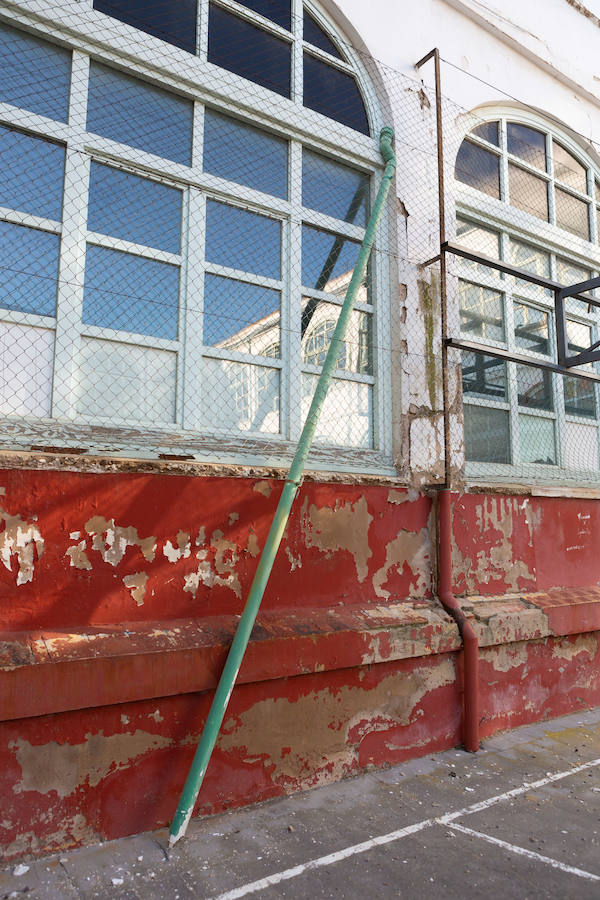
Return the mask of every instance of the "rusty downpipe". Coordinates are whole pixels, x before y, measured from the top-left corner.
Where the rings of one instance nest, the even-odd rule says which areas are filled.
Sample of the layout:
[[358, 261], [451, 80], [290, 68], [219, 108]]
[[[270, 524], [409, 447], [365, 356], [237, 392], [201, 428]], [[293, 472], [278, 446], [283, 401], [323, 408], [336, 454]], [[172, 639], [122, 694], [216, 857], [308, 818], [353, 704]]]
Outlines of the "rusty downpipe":
[[479, 700], [478, 637], [452, 592], [452, 512], [451, 489], [452, 483], [448, 343], [447, 280], [446, 254], [443, 249], [446, 241], [445, 179], [441, 81], [439, 48], [435, 48], [415, 64], [415, 68], [419, 68], [432, 58], [434, 62], [436, 109], [439, 229], [440, 254], [438, 258], [440, 268], [441, 345], [445, 483], [438, 496], [438, 597], [445, 610], [456, 621], [463, 643], [463, 745], [468, 752], [476, 752], [479, 748]]

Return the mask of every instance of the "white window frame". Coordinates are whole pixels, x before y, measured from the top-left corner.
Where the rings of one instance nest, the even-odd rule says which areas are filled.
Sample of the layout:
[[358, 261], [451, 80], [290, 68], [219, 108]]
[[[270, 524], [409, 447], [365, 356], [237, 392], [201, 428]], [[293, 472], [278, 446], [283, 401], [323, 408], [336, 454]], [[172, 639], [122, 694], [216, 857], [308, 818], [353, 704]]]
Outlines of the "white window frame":
[[[301, 408], [301, 371], [310, 371], [291, 348], [293, 317], [299, 320], [301, 296], [315, 296], [341, 306], [339, 297], [300, 289], [301, 224], [311, 224], [359, 241], [365, 229], [301, 207], [302, 146], [369, 173], [373, 200], [382, 166], [375, 137], [368, 137], [302, 106], [302, 1], [292, 0], [293, 48], [291, 101], [253, 83], [251, 93], [246, 80], [205, 61], [208, 0], [199, 0], [200, 53], [197, 57], [92, 9], [92, 0], [67, 0], [49, 11], [45, 0], [30, 0], [1, 11], [2, 22], [73, 50], [69, 123], [64, 124], [0, 103], [0, 122], [59, 141], [66, 147], [63, 224], [44, 222], [41, 227], [62, 235], [61, 266], [69, 270], [68, 284], [60, 282], [57, 306], [57, 346], [68, 348], [56, 354], [55, 366], [77, 378], [76, 349], [83, 337], [101, 337], [178, 353], [175, 423], [166, 425], [74, 418], [73, 394], [58, 387], [65, 379], [55, 379], [51, 418], [21, 421], [11, 446], [23, 448], [44, 445], [86, 448], [89, 453], [149, 457], [179, 455], [207, 461], [225, 461], [285, 465], [302, 426], [294, 411]], [[200, 244], [191, 237], [203, 234], [206, 198], [212, 198], [281, 220], [283, 273], [277, 287], [284, 293], [281, 328], [282, 360], [260, 358], [260, 365], [281, 371], [281, 435], [257, 434], [254, 443], [243, 432], [212, 436], [185, 431], [186, 402], [203, 388], [195, 358], [223, 356], [188, 336], [186, 344], [82, 325], [81, 316], [86, 242], [121, 249], [181, 266], [181, 277], [196, 267], [221, 274], [235, 274], [199, 260], [184, 246], [180, 254], [170, 254], [85, 232], [87, 185], [91, 159], [183, 189], [190, 248]], [[182, 165], [84, 131], [90, 58], [194, 101], [194, 140], [191, 166]], [[277, 198], [201, 171], [204, 104], [288, 140], [289, 147], [289, 200]], [[371, 298], [377, 297], [376, 305], [358, 303], [356, 308], [373, 315], [373, 376], [338, 371], [335, 376], [373, 385], [373, 449], [315, 446], [311, 467], [393, 475], [391, 439], [391, 383], [389, 352], [389, 272], [382, 253], [373, 253]], [[373, 136], [378, 134], [382, 123], [377, 99], [358, 55], [344, 42], [348, 64], [311, 46], [310, 53], [355, 76], [363, 96]], [[220, 5], [280, 36], [280, 27], [231, 0], [215, 0]], [[310, 13], [336, 39], [336, 27], [321, 11], [309, 5]], [[19, 313], [2, 313], [3, 319], [32, 325], [40, 318]], [[388, 222], [382, 220], [378, 240], [386, 247]], [[243, 281], [266, 283], [243, 272]], [[185, 353], [186, 388], [180, 374]], [[15, 418], [4, 417], [2, 424], [14, 427]], [[91, 426], [104, 428], [101, 440]], [[10, 219], [10, 211], [0, 211], [0, 217]], [[233, 353], [233, 358], [243, 361], [243, 354]]]

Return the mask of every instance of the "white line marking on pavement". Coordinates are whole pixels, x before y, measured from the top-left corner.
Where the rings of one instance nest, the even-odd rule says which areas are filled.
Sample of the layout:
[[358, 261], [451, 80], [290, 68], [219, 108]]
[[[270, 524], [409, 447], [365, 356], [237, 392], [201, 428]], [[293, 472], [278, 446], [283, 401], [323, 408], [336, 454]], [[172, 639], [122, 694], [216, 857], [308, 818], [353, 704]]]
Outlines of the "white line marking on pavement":
[[[416, 833], [434, 825], [450, 825], [455, 819], [484, 810], [496, 804], [565, 778], [571, 777], [590, 768], [600, 766], [600, 758], [568, 770], [553, 774], [533, 782], [526, 782], [518, 787], [480, 802], [475, 803], [458, 811], [423, 821], [348, 847], [322, 857], [316, 858], [218, 895], [214, 900], [234, 900], [321, 867], [330, 865], [352, 856]], [[598, 878], [585, 872], [587, 877]], [[582, 870], [572, 870], [580, 875]], [[531, 851], [521, 851], [527, 855]]]
[[576, 875], [583, 878], [593, 881], [600, 881], [600, 876], [566, 864], [554, 859], [538, 853], [504, 841], [484, 833], [466, 827], [457, 823], [453, 823], [446, 827], [456, 831], [479, 838], [514, 853], [543, 863], [567, 873]]

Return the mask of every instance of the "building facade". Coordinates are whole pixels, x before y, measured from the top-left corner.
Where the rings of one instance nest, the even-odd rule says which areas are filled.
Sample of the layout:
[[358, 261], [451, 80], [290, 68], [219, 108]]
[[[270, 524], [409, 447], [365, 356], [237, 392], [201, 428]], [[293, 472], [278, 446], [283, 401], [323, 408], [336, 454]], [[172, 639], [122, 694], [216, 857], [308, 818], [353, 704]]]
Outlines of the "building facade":
[[[1, 844], [6, 860], [159, 827], [171, 819], [319, 377], [383, 171], [377, 136], [384, 125], [395, 127], [396, 178], [346, 336], [305, 473], [198, 804], [198, 815], [253, 802], [460, 744], [469, 715], [479, 735], [600, 703], [600, 584], [595, 535], [600, 522], [600, 385], [594, 361], [566, 374], [558, 369], [553, 283], [576, 285], [600, 273], [600, 93], [593, 64], [600, 26], [594, 10], [568, 0], [546, 2], [543, 23], [534, 4], [428, 0], [415, 11], [405, 4], [284, 0], [151, 0], [18, 0], [0, 4], [0, 149], [5, 177], [0, 199], [0, 508], [0, 747]], [[461, 632], [439, 600], [444, 541], [452, 554], [451, 589], [477, 638], [479, 707], [469, 709]], [[565, 327], [569, 353], [581, 353], [599, 340], [598, 287], [566, 302]], [[440, 278], [440, 137], [445, 238], [460, 249], [504, 263], [506, 269], [446, 253], [446, 278]], [[439, 120], [432, 62], [414, 65], [436, 46], [440, 52]], [[442, 306], [448, 336], [477, 346], [443, 353]], [[451, 490], [451, 533], [444, 532], [438, 508]], [[564, 48], [566, 32], [577, 36], [577, 57]]]

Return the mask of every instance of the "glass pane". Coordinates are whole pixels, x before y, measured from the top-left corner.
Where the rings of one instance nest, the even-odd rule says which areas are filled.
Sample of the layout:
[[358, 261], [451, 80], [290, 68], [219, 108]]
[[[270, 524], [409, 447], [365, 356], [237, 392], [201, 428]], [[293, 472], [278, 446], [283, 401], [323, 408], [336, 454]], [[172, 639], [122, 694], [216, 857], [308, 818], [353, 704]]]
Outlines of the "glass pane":
[[280, 316], [281, 292], [248, 283], [207, 274], [205, 278], [204, 295], [203, 341], [205, 345], [275, 358], [280, 358]]
[[527, 415], [519, 414], [519, 437], [520, 457], [521, 463], [556, 464], [555, 428], [554, 420]]
[[306, 9], [304, 9], [303, 22], [303, 39], [314, 46], [340, 59], [344, 59], [333, 42], [324, 30], [309, 13]]
[[500, 259], [500, 236], [497, 232], [457, 217], [457, 242], [476, 253], [490, 257], [494, 259]]
[[588, 218], [589, 205], [585, 202], [578, 199], [558, 188], [555, 188], [555, 201], [556, 225], [586, 240], [590, 240], [589, 216]]
[[69, 99], [71, 62], [71, 52], [0, 24], [0, 99], [4, 102], [62, 122], [67, 122]]
[[548, 206], [547, 183], [517, 166], [509, 163], [509, 189], [511, 205], [531, 215], [544, 220], [548, 221]]
[[568, 414], [592, 418], [596, 417], [595, 387], [593, 382], [585, 381], [581, 379], [568, 376], [565, 376], [563, 381], [564, 387], [565, 412]]
[[497, 463], [511, 463], [509, 420], [509, 412], [502, 410], [482, 407], [466, 404], [464, 408], [465, 434], [465, 452], [467, 461], [475, 461]]
[[208, 61], [248, 79], [284, 96], [290, 97], [290, 78], [291, 44], [211, 3], [209, 16]]
[[469, 337], [476, 336], [483, 339], [498, 341], [504, 341], [504, 318], [503, 295], [498, 291], [460, 280], [459, 285], [459, 291], [461, 334]]
[[[287, 141], [275, 137], [267, 133], [207, 109], [205, 113], [204, 132], [204, 168], [207, 172], [226, 179], [281, 198], [288, 198], [287, 176], [288, 148]], [[224, 147], [236, 147], [235, 152], [224, 152]]]
[[[580, 283], [591, 278], [591, 271], [562, 258], [557, 258], [557, 277], [559, 282], [563, 285], [568, 286]], [[590, 308], [588, 304], [574, 298], [567, 298], [565, 304], [567, 312], [577, 315], [584, 316], [590, 312]], [[587, 344], [589, 347], [590, 340]]]
[[182, 201], [181, 191], [153, 181], [91, 161], [90, 192], [88, 212], [88, 230], [97, 232], [174, 253], [180, 252]]
[[55, 317], [58, 273], [59, 247], [60, 240], [58, 235], [0, 221], [0, 307], [21, 312]]
[[18, 132], [4, 126], [0, 126], [0, 157], [3, 175], [0, 185], [0, 205], [17, 210], [60, 222], [62, 216], [62, 200], [65, 154], [64, 147], [49, 142], [42, 139]]
[[[348, 286], [360, 249], [360, 243], [305, 225], [302, 229], [302, 282], [305, 287], [328, 292], [343, 297]], [[361, 302], [368, 302], [367, 288], [365, 282], [356, 298]]]
[[[339, 314], [342, 307], [312, 298], [304, 298], [302, 304], [302, 321], [301, 325], [302, 343], [302, 362], [307, 365], [323, 366]], [[372, 338], [371, 332], [372, 318], [370, 314], [354, 310], [350, 318], [345, 339], [340, 348], [337, 361], [337, 369], [363, 374], [372, 374], [371, 348]]]
[[[371, 385], [340, 379], [332, 379], [315, 435], [315, 443], [336, 446], [369, 449], [373, 444], [372, 430], [373, 408], [373, 391]], [[318, 376], [305, 373], [302, 377], [302, 422], [304, 423], [318, 380]]]
[[[510, 260], [512, 264], [534, 274], [550, 279], [551, 275], [550, 262], [550, 255], [529, 244], [510, 238]], [[515, 290], [525, 290], [546, 298], [553, 300], [553, 291], [532, 284], [522, 279], [514, 278]]]
[[232, 206], [209, 200], [206, 211], [206, 259], [213, 263], [242, 271], [250, 272], [278, 280], [281, 276], [281, 225], [279, 221]]
[[516, 156], [541, 170], [546, 171], [546, 136], [542, 132], [524, 125], [508, 122], [507, 127], [507, 148], [509, 153]]
[[191, 53], [195, 53], [196, 45], [197, 4], [196, 0], [135, 0], [94, 0], [94, 8], [136, 28], [146, 33], [162, 39]]
[[595, 197], [597, 202], [600, 202], [600, 182], [596, 181], [595, 182]]
[[567, 185], [576, 189], [583, 193], [587, 193], [587, 173], [585, 168], [575, 157], [559, 144], [553, 140], [554, 170], [554, 177]]
[[339, 164], [305, 149], [303, 153], [303, 164], [302, 201], [304, 206], [344, 221], [366, 227], [369, 187], [369, 177], [349, 167]]
[[170, 160], [189, 165], [191, 160], [193, 104], [185, 99], [139, 80], [123, 74], [92, 61], [90, 67], [90, 74], [87, 119], [88, 130], [106, 137]]
[[567, 345], [569, 352], [575, 354], [582, 351], [590, 346], [592, 342], [592, 336], [591, 327], [587, 325], [570, 320], [566, 320], [566, 325]]
[[244, 6], [252, 10], [269, 19], [284, 28], [290, 31], [291, 25], [291, 13], [290, 0], [237, 0]]
[[175, 418], [175, 397], [177, 362], [177, 353], [152, 348], [82, 337], [79, 361], [79, 377], [76, 390], [76, 408], [79, 415], [131, 422], [173, 423]]
[[549, 372], [544, 370], [529, 366], [517, 365], [516, 370], [518, 397], [519, 406], [549, 410], [553, 410], [552, 380]]
[[241, 363], [204, 358], [205, 373], [202, 396], [205, 427], [218, 424], [219, 429], [242, 431], [251, 431], [274, 434], [280, 431], [279, 414], [279, 402], [280, 374], [279, 370]]
[[10, 416], [51, 416], [51, 408], [55, 339], [54, 330], [0, 322], [0, 357], [2, 364], [0, 371], [0, 414]]
[[462, 378], [464, 394], [476, 394], [502, 400], [506, 400], [507, 392], [506, 363], [490, 356], [479, 353], [462, 351]]
[[86, 258], [83, 310], [83, 322], [90, 325], [175, 340], [178, 332], [178, 309], [179, 267], [117, 251], [89, 245]]
[[598, 430], [596, 426], [571, 422], [565, 422], [565, 433], [564, 443], [565, 457], [565, 464], [567, 468], [587, 470], [597, 470], [599, 465], [598, 442]]
[[456, 179], [479, 190], [495, 198], [500, 198], [500, 160], [497, 155], [464, 139], [458, 151], [455, 168], [455, 175]]
[[549, 334], [549, 318], [547, 313], [534, 307], [524, 304], [514, 302], [514, 318], [515, 342], [517, 347], [545, 355], [550, 355]]
[[303, 102], [305, 106], [369, 136], [369, 125], [363, 100], [354, 77], [333, 67], [305, 52], [304, 59]]
[[471, 130], [470, 134], [483, 139], [499, 147], [498, 128], [498, 121], [494, 122], [482, 123]]

